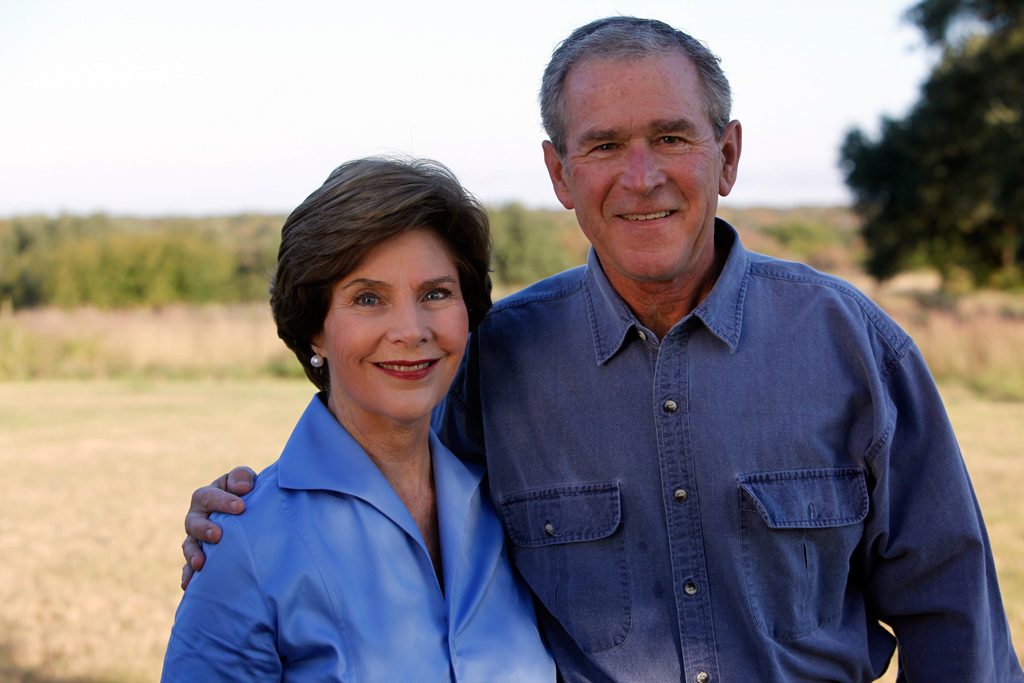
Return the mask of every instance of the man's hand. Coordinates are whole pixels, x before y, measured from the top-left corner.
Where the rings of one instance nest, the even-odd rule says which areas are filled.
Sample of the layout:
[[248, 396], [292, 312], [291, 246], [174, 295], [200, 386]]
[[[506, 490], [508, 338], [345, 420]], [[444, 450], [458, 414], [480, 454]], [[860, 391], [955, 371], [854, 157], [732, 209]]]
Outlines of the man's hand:
[[218, 543], [223, 532], [219, 526], [209, 520], [210, 513], [216, 512], [239, 514], [244, 511], [245, 504], [238, 496], [248, 493], [254, 486], [256, 475], [252, 469], [243, 466], [235, 468], [231, 472], [216, 479], [211, 485], [200, 488], [193, 492], [190, 508], [185, 519], [185, 530], [188, 535], [182, 545], [183, 554], [186, 560], [182, 573], [181, 587], [184, 591], [195, 572], [201, 570], [206, 559], [201, 547], [201, 542]]

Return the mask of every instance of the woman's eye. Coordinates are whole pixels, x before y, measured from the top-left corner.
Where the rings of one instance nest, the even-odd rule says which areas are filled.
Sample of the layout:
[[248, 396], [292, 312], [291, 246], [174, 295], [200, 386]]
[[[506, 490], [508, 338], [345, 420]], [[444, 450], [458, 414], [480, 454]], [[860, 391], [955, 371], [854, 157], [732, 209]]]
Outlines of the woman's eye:
[[427, 293], [425, 299], [429, 301], [437, 301], [446, 299], [451, 296], [451, 291], [444, 288], [437, 288]]
[[372, 306], [378, 304], [378, 296], [371, 294], [359, 294], [355, 299], [355, 304], [362, 306]]

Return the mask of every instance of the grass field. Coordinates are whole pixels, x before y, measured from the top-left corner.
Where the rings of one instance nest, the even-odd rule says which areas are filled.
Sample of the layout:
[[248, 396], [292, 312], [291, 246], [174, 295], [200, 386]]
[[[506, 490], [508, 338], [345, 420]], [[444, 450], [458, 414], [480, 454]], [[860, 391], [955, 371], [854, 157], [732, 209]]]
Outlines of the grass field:
[[0, 681], [26, 683], [156, 681], [179, 594], [181, 521], [193, 488], [244, 462], [259, 469], [274, 459], [314, 389], [306, 382], [265, 381], [226, 383], [190, 382], [136, 383], [0, 383], [0, 498], [5, 504], [0, 525]]
[[[0, 525], [0, 683], [112, 683], [156, 680], [179, 596], [181, 523], [191, 490], [242, 462], [260, 468], [273, 460], [313, 391], [306, 381], [258, 380], [164, 381], [0, 382], [0, 497], [4, 504]], [[1021, 651], [1024, 631], [1024, 471], [1024, 403], [987, 399], [953, 387], [944, 391], [989, 527], [1012, 629]]]

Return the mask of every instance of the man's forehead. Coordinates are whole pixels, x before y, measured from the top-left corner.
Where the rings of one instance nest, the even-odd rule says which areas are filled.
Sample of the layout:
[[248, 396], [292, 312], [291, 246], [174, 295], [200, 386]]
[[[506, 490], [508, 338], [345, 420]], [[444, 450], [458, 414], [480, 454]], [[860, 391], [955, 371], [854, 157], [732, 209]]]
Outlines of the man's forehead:
[[589, 69], [606, 67], [625, 72], [642, 70], [654, 64], [669, 63], [686, 66], [682, 68], [692, 69], [696, 75], [696, 67], [689, 55], [680, 49], [668, 49], [644, 54], [623, 54], [597, 53], [581, 57], [567, 70], [565, 79], [567, 83], [572, 79], [574, 74]]
[[570, 100], [577, 99], [574, 95], [591, 95], [595, 89], [628, 87], [630, 83], [645, 78], [659, 78], [664, 90], [674, 89], [686, 95], [686, 99], [700, 99], [702, 95], [700, 77], [696, 68], [688, 56], [678, 51], [672, 51], [641, 57], [630, 57], [610, 58], [592, 57], [578, 62], [567, 72], [563, 86], [563, 101], [567, 107]]
[[562, 98], [569, 138], [584, 142], [611, 138], [622, 133], [623, 127], [647, 134], [694, 134], [710, 124], [705, 110], [703, 91], [696, 69], [688, 57], [680, 52], [674, 51], [643, 58], [600, 59], [592, 58], [574, 65], [567, 75]]

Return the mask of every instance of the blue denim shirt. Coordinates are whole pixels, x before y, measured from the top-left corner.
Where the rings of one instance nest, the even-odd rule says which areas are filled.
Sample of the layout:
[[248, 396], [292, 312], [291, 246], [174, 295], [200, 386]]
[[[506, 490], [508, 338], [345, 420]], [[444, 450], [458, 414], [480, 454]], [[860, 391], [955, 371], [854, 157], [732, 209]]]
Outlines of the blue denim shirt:
[[434, 423], [440, 437], [461, 457], [486, 459], [492, 493], [512, 543], [513, 561], [540, 601], [542, 626], [565, 681], [873, 681], [886, 668], [897, 642], [878, 622], [890, 624], [901, 643], [901, 665], [907, 681], [1024, 681], [1011, 643], [986, 532], [953, 432], [927, 368], [911, 339], [875, 305], [846, 282], [802, 266], [746, 252], [731, 226], [718, 221], [715, 242], [729, 257], [711, 294], [661, 340], [642, 326], [611, 287], [592, 251], [588, 265], [556, 275], [498, 303], [471, 339], [464, 365]]
[[259, 475], [243, 516], [216, 518], [225, 529], [221, 543], [207, 546], [208, 563], [187, 588], [178, 609], [164, 664], [163, 681], [446, 681], [530, 683], [555, 680], [555, 667], [538, 633], [531, 595], [512, 572], [505, 548], [505, 536], [482, 482], [483, 468], [459, 461], [430, 435], [443, 567], [443, 592], [414, 519], [378, 468], [316, 396], [302, 416], [279, 460]]

